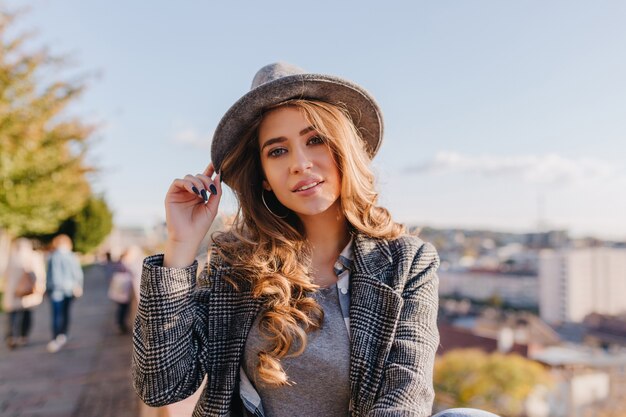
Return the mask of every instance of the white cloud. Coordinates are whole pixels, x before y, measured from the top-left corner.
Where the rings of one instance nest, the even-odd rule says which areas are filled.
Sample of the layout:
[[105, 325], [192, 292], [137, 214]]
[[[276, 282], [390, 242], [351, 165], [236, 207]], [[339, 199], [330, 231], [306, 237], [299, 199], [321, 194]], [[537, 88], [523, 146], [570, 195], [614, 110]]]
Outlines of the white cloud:
[[180, 130], [174, 134], [173, 142], [201, 149], [209, 149], [211, 142], [212, 134], [201, 134], [193, 128], [185, 128]]
[[484, 175], [489, 177], [498, 176], [516, 177], [532, 183], [559, 184], [571, 184], [610, 179], [624, 179], [624, 174], [609, 162], [592, 158], [567, 158], [556, 154], [511, 156], [485, 155], [476, 156], [459, 154], [454, 152], [439, 152], [431, 160], [406, 168], [408, 172], [424, 174], [447, 174], [452, 173]]

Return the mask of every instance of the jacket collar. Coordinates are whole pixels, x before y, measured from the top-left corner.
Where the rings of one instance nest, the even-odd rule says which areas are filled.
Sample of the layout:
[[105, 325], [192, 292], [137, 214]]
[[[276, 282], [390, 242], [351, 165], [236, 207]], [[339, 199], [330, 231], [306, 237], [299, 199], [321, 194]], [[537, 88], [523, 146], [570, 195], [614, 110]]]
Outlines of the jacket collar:
[[371, 274], [376, 275], [381, 271], [389, 267], [393, 261], [388, 241], [384, 239], [374, 238], [359, 232], [354, 233], [354, 259], [356, 269], [365, 274]]

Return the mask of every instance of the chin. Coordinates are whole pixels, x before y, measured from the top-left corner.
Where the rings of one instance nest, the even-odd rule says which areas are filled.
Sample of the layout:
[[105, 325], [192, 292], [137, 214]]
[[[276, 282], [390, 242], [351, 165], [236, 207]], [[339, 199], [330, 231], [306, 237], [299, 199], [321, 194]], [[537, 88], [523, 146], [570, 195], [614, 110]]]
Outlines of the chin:
[[298, 215], [307, 216], [313, 216], [322, 214], [333, 208], [335, 204], [331, 201], [326, 202], [317, 204], [298, 207], [294, 207], [292, 210]]

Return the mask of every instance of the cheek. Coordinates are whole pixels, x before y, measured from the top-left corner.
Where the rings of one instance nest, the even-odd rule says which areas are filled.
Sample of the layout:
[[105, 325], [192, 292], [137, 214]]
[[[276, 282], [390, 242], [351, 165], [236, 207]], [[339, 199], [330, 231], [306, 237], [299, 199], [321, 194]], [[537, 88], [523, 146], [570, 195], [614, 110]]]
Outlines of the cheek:
[[339, 170], [336, 170], [336, 190], [338, 197], [341, 193], [342, 183], [342, 178], [340, 173]]
[[274, 161], [270, 161], [262, 164], [263, 166], [263, 170], [266, 182], [274, 190], [279, 190], [281, 182], [281, 169], [280, 165]]
[[330, 177], [331, 176], [340, 183], [341, 181], [341, 176], [338, 165], [334, 158], [330, 149], [326, 148], [321, 155], [319, 155], [318, 163], [322, 166], [325, 172], [330, 173]]
[[332, 179], [334, 195], [339, 196], [341, 192], [342, 179], [341, 174], [338, 168], [334, 162], [335, 161], [333, 161], [328, 168], [328, 172], [330, 172], [329, 179]]

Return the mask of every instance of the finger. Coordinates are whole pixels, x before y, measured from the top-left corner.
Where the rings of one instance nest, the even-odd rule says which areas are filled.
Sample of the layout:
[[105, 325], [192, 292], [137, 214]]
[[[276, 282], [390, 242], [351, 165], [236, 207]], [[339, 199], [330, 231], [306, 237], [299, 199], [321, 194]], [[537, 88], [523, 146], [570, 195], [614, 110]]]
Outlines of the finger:
[[204, 203], [206, 204], [211, 196], [217, 194], [217, 190], [211, 179], [205, 175], [201, 174], [197, 174], [195, 178], [202, 182], [204, 188], [201, 190], [201, 194], [204, 199]]
[[207, 167], [203, 172], [203, 175], [205, 175], [209, 177], [212, 177], [215, 171], [215, 169], [213, 163], [214, 162], [210, 162]]
[[223, 194], [222, 193], [222, 187], [221, 172], [219, 172], [215, 177], [214, 179], [214, 183], [217, 189], [219, 195]]
[[212, 192], [212, 193], [207, 204], [207, 208], [213, 213], [217, 213], [222, 194], [221, 189], [219, 182], [219, 173], [213, 180], [209, 188]]
[[199, 194], [194, 191], [193, 188], [197, 188], [195, 184], [193, 182], [185, 180], [186, 179], [175, 179], [172, 184], [171, 189], [173, 188], [179, 190], [183, 190], [183, 189], [187, 191], [191, 194], [195, 196], [199, 196]]
[[210, 190], [210, 185], [213, 184], [213, 180], [208, 176], [203, 174], [197, 174], [196, 177], [203, 185], [203, 186], [206, 190]]
[[187, 181], [191, 182], [193, 185], [192, 190], [196, 195], [201, 196], [202, 190], [206, 190], [207, 189], [203, 182], [200, 180], [195, 176], [189, 174], [187, 175], [183, 178]]
[[221, 172], [212, 179], [206, 175], [200, 174], [197, 175], [197, 178], [201, 179], [206, 188], [210, 191], [211, 194], [216, 195], [222, 192], [221, 183]]

